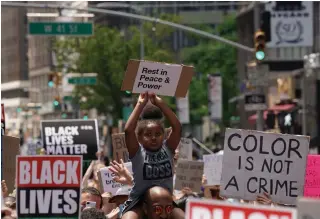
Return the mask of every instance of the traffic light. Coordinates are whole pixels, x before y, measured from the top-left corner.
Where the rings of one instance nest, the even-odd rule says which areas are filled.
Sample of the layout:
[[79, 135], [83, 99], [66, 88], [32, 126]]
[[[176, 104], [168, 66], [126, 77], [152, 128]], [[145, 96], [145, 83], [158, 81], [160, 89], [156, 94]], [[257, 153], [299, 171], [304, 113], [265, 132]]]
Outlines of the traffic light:
[[55, 73], [50, 73], [48, 76], [48, 86], [51, 87], [51, 88], [62, 84], [62, 73], [58, 72], [53, 72]]
[[264, 60], [265, 56], [265, 48], [266, 40], [265, 33], [263, 31], [259, 30], [257, 32], [256, 30], [254, 37], [255, 55], [256, 60], [259, 62], [263, 60]]
[[125, 96], [127, 97], [131, 97], [132, 95], [133, 94], [129, 91], [125, 91]]
[[62, 113], [61, 116], [62, 119], [66, 119], [67, 117], [67, 113]]
[[88, 118], [88, 113], [84, 113], [83, 118], [84, 120], [88, 120], [89, 116]]
[[273, 111], [268, 111], [267, 117], [266, 120], [266, 124], [269, 130], [270, 129], [274, 129], [275, 127], [275, 121], [276, 117]]
[[60, 97], [58, 96], [57, 95], [54, 99], [53, 104], [55, 107], [58, 107], [61, 103]]

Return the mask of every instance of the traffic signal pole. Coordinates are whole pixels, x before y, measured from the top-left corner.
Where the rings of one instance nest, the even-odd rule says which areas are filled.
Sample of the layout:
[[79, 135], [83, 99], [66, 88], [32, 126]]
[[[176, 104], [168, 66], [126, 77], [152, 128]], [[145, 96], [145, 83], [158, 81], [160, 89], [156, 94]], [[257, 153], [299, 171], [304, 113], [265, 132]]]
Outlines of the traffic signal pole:
[[[260, 29], [260, 10], [259, 1], [258, 1], [254, 3], [254, 11], [253, 9], [254, 15], [254, 31], [258, 31], [256, 30]], [[264, 123], [263, 112], [265, 111], [260, 110], [258, 112], [257, 110], [256, 128], [257, 130], [262, 131], [264, 130]], [[259, 86], [256, 88], [258, 93], [263, 94], [264, 92], [264, 90], [262, 86]], [[258, 63], [257, 64], [258, 66]]]
[[140, 20], [157, 23], [173, 27], [174, 28], [189, 32], [221, 42], [250, 53], [254, 52], [254, 49], [236, 42], [231, 41], [222, 37], [200, 30], [190, 27], [172, 22], [167, 21], [157, 18], [140, 15], [130, 13], [122, 12], [111, 10], [88, 7], [81, 8], [79, 7], [64, 6], [56, 4], [45, 4], [26, 2], [28, 3], [16, 2], [1, 2], [1, 6], [19, 7], [40, 8], [66, 9], [84, 11], [94, 12], [98, 13], [107, 14], [135, 19]]

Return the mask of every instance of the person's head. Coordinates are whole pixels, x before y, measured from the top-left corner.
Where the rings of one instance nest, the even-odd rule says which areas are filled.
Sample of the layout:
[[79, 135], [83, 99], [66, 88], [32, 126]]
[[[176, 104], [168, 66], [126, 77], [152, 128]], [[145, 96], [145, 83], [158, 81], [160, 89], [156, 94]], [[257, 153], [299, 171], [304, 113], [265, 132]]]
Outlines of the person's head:
[[145, 193], [143, 206], [143, 210], [144, 212], [147, 216], [147, 218], [158, 219], [168, 219], [170, 216], [173, 210], [173, 201], [171, 193], [166, 189], [161, 187], [156, 187], [151, 188]]
[[95, 208], [88, 208], [84, 209], [81, 213], [81, 219], [106, 219], [104, 212]]
[[81, 198], [80, 202], [81, 206], [81, 210], [82, 210], [88, 205], [86, 204], [96, 203], [95, 206], [96, 209], [101, 209], [102, 207], [102, 197], [100, 191], [93, 187], [85, 187], [87, 188], [83, 188], [81, 192]]
[[162, 119], [163, 115], [159, 108], [153, 105], [148, 105], [144, 110], [138, 123], [137, 128], [137, 133], [138, 141], [147, 149], [153, 151], [155, 151], [161, 148], [164, 138], [165, 135], [163, 122]]

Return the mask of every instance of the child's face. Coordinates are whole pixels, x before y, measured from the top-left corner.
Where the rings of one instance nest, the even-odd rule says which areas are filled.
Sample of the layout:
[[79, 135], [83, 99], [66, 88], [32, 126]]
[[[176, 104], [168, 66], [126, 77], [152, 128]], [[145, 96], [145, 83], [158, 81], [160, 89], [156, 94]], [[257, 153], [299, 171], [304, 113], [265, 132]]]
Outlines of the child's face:
[[142, 145], [147, 149], [153, 151], [155, 151], [161, 148], [163, 143], [164, 137], [164, 131], [161, 125], [160, 125], [156, 123], [148, 123], [143, 131], [142, 132], [140, 137], [139, 135], [139, 140]]

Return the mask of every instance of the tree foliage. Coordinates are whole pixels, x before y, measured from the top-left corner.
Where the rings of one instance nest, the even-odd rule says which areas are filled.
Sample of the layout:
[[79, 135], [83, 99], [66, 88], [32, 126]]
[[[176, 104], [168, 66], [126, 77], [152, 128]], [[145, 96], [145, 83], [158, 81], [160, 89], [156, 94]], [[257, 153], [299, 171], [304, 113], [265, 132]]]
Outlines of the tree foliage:
[[[194, 64], [197, 77], [192, 82], [190, 88], [190, 97], [191, 119], [195, 122], [200, 122], [202, 116], [208, 115], [208, 102], [207, 75], [213, 73], [219, 73], [222, 75], [223, 91], [223, 123], [227, 125], [231, 116], [235, 113], [235, 106], [228, 103], [229, 99], [237, 95], [238, 90], [237, 87], [237, 73], [236, 62], [237, 56], [235, 48], [225, 44], [216, 41], [205, 39], [198, 39], [199, 44], [190, 48], [186, 48], [183, 52], [183, 60], [185, 64]], [[236, 30], [236, 24], [235, 17], [229, 17], [213, 31], [208, 29], [208, 31], [233, 41], [237, 41]]]
[[[122, 117], [122, 106], [123, 108], [122, 98], [125, 93], [120, 90], [127, 64], [129, 59], [140, 59], [140, 36], [141, 32], [137, 26], [130, 26], [125, 33], [117, 29], [103, 26], [95, 26], [94, 36], [86, 38], [69, 38], [61, 39], [55, 42], [55, 50], [58, 63], [57, 70], [62, 70], [67, 64], [68, 68], [68, 72], [87, 73], [98, 73], [97, 84], [92, 86], [76, 86], [74, 93], [74, 101], [80, 104], [81, 109], [89, 109], [96, 108], [101, 114], [111, 113], [116, 120]], [[174, 57], [171, 48], [170, 41], [166, 40], [170, 37], [174, 30], [170, 27], [159, 24], [148, 23], [144, 23], [143, 33], [144, 41], [145, 60], [150, 60], [164, 62], [174, 62]], [[161, 19], [176, 21], [179, 19], [175, 16], [163, 15]], [[81, 102], [81, 97], [86, 97], [86, 102]]]

